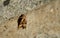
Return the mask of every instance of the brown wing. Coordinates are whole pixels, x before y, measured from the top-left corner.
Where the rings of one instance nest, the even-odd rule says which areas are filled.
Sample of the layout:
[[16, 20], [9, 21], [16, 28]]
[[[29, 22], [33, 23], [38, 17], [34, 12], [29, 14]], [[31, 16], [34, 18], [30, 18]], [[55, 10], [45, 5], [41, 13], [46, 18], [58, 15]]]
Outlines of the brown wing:
[[27, 24], [27, 22], [25, 18], [22, 23], [23, 24]]

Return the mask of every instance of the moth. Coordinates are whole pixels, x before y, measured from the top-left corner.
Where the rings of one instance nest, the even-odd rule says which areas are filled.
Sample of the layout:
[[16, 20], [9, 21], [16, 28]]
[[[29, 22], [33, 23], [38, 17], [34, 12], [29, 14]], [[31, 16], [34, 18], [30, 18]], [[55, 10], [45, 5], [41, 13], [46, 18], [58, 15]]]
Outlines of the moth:
[[18, 22], [18, 29], [20, 28], [24, 28], [22, 29], [26, 28], [27, 20], [26, 19], [26, 15], [22, 14], [21, 13], [21, 17], [20, 15], [17, 22]]

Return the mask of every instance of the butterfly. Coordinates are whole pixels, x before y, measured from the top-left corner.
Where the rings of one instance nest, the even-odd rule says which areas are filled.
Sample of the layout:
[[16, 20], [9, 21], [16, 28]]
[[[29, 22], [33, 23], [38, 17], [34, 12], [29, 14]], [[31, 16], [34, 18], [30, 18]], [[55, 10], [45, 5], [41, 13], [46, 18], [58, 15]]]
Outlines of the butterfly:
[[22, 29], [26, 28], [27, 20], [26, 19], [26, 15], [22, 14], [19, 16], [17, 23], [18, 21], [18, 29], [20, 28], [24, 28]]

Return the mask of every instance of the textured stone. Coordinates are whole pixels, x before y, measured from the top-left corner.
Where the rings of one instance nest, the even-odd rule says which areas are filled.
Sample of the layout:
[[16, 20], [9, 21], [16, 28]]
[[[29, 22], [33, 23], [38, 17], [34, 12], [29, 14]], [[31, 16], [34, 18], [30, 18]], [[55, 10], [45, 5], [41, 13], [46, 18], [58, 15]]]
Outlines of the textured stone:
[[[17, 1], [13, 0], [10, 0], [10, 4], [9, 5], [4, 7], [3, 5], [3, 1], [5, 0], [1, 0], [0, 3], [1, 3], [0, 6], [0, 10], [1, 8], [0, 12], [1, 10], [0, 15], [0, 38], [60, 38], [60, 0], [15, 0]], [[18, 24], [17, 26], [17, 21], [18, 17], [23, 13], [26, 14], [27, 19], [26, 17], [27, 21], [26, 29], [20, 29], [18, 30], [17, 28]], [[5, 23], [4, 21], [5, 19]], [[41, 3], [41, 1], [42, 1], [42, 2]]]

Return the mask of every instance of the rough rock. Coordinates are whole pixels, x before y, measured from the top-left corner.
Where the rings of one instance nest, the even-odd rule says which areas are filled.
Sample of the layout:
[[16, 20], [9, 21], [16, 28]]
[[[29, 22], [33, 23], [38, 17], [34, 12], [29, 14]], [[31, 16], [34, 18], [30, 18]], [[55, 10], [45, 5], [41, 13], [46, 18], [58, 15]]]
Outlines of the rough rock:
[[[11, 0], [10, 3], [8, 6], [6, 6], [5, 7], [2, 4], [4, 0], [2, 0], [0, 1], [1, 4], [0, 4], [0, 8], [1, 10], [0, 10], [1, 12], [0, 12], [0, 19], [1, 21], [0, 22], [1, 24], [0, 24], [0, 38], [60, 38], [60, 0], [17, 0], [15, 1], [15, 0]], [[17, 20], [18, 18], [23, 13], [28, 17], [26, 18], [27, 19], [27, 25], [26, 25], [26, 29], [21, 29], [21, 28], [20, 29], [17, 29]], [[42, 2], [41, 2], [42, 1]], [[5, 20], [5, 21], [4, 20]], [[4, 21], [4, 22], [3, 21]]]

